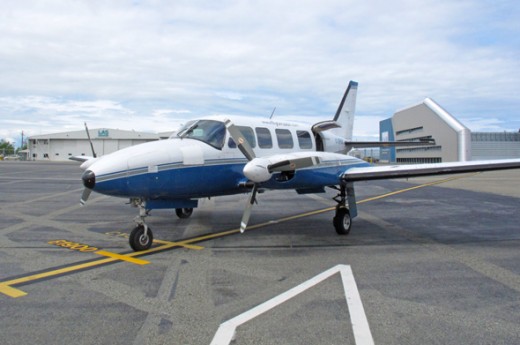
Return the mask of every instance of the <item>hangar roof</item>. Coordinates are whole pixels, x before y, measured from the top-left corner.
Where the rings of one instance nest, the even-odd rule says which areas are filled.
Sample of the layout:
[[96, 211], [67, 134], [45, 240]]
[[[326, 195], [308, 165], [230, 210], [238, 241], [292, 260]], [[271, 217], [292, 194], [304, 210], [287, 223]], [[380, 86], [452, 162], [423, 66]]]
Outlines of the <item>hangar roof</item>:
[[430, 98], [425, 98], [423, 101], [417, 104], [398, 110], [394, 115], [413, 108], [419, 106], [423, 105], [427, 107], [435, 114], [439, 117], [450, 127], [457, 132], [469, 131], [469, 129], [432, 99]]
[[[115, 129], [99, 128], [97, 129], [89, 129], [89, 134], [92, 140], [101, 139], [129, 139], [156, 140], [160, 139], [157, 133], [142, 132], [123, 130]], [[85, 130], [80, 130], [76, 131], [55, 133], [40, 135], [30, 136], [29, 139], [88, 139], [87, 135]]]

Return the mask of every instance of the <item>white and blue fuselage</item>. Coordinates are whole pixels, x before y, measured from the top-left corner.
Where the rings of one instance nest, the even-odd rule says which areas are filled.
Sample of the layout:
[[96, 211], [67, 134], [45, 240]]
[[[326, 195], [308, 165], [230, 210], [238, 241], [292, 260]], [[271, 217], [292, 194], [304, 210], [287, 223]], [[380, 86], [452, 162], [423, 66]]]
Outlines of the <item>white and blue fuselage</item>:
[[[209, 197], [247, 192], [248, 181], [258, 183], [259, 187], [267, 189], [294, 189], [300, 192], [315, 191], [327, 186], [339, 185], [342, 174], [349, 168], [368, 166], [366, 162], [342, 153], [345, 148], [343, 139], [326, 132], [313, 132], [310, 125], [284, 121], [260, 120], [252, 118], [215, 116], [189, 122], [169, 139], [146, 143], [123, 149], [105, 156], [87, 161], [82, 166], [86, 171], [83, 177], [85, 186], [99, 193], [121, 197], [138, 198], [148, 203], [147, 208], [175, 208], [196, 206], [196, 199]], [[249, 162], [237, 147], [226, 128], [224, 122], [229, 118], [244, 135], [257, 157], [267, 157]], [[315, 165], [291, 171], [268, 173], [268, 165], [310, 155], [318, 158]], [[258, 171], [262, 176], [253, 174]]]

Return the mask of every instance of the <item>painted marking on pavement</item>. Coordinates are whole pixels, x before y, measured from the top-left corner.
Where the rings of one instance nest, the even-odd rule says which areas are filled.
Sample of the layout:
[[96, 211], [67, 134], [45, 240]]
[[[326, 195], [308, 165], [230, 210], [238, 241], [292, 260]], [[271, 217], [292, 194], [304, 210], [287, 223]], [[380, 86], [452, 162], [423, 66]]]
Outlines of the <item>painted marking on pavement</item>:
[[171, 244], [183, 247], [188, 249], [197, 250], [201, 250], [205, 248], [203, 246], [193, 245], [188, 244], [184, 242], [176, 242], [161, 240], [154, 239], [153, 242], [156, 243], [165, 245], [170, 244]]
[[145, 265], [151, 263], [148, 261], [136, 258], [130, 257], [128, 255], [124, 255], [106, 251], [102, 250], [95, 252], [97, 254], [108, 257], [132, 263], [140, 265]]
[[21, 297], [27, 295], [27, 293], [23, 291], [12, 287], [6, 284], [2, 284], [4, 283], [0, 284], [0, 293], [2, 293], [10, 297], [15, 298]]
[[[50, 268], [49, 271], [29, 275], [5, 281], [0, 281], [0, 292], [8, 296], [15, 298], [24, 296], [27, 294], [21, 290], [13, 288], [13, 285], [28, 284], [41, 280], [55, 277], [116, 262], [121, 260], [111, 257], [104, 258], [79, 264], [73, 264], [64, 268], [54, 269]], [[181, 241], [175, 242], [156, 240], [154, 242], [165, 244], [143, 251], [125, 254], [126, 257], [132, 257], [148, 255], [180, 247], [184, 247], [192, 249], [202, 249], [204, 248], [192, 244], [202, 242], [235, 234], [240, 233], [240, 229], [235, 229], [217, 233], [213, 233]], [[465, 177], [471, 176], [476, 174], [465, 174], [412, 187], [359, 201], [358, 204], [383, 198], [413, 190], [446, 182]], [[264, 223], [248, 226], [248, 231], [268, 226], [274, 223], [279, 223], [323, 213], [335, 210], [336, 207], [330, 207], [283, 218], [274, 221], [272, 220]], [[106, 234], [115, 234], [113, 232]]]
[[323, 272], [301, 284], [259, 305], [221, 324], [216, 333], [210, 345], [229, 345], [234, 338], [237, 327], [263, 314], [318, 284], [336, 274], [340, 273], [343, 285], [346, 300], [349, 311], [355, 342], [357, 345], [373, 345], [374, 343], [368, 322], [350, 265], [337, 265]]

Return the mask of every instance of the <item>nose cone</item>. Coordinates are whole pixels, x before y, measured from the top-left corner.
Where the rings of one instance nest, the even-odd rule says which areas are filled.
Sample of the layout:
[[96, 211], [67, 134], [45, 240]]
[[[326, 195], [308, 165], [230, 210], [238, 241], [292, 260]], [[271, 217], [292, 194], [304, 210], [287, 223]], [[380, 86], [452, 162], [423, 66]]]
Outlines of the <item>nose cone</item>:
[[268, 160], [260, 158], [256, 158], [246, 164], [243, 170], [244, 175], [250, 180], [256, 183], [264, 182], [270, 179], [272, 175], [268, 170], [268, 166], [270, 163]]
[[83, 184], [86, 188], [91, 189], [93, 189], [96, 183], [96, 180], [94, 172], [90, 170], [87, 170], [83, 173], [82, 178]]

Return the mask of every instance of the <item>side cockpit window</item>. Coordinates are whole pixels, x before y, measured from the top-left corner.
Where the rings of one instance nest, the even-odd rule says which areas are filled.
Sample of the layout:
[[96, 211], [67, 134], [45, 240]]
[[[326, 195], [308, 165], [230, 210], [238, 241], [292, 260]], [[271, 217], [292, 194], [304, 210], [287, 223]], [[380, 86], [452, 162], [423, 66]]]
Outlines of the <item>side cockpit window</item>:
[[217, 149], [221, 150], [224, 145], [226, 130], [224, 123], [219, 121], [209, 120], [198, 120], [196, 121], [191, 121], [187, 123], [178, 131], [177, 136], [181, 138], [189, 138], [199, 140]]

